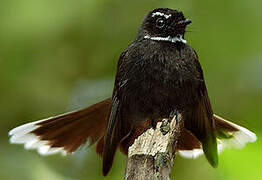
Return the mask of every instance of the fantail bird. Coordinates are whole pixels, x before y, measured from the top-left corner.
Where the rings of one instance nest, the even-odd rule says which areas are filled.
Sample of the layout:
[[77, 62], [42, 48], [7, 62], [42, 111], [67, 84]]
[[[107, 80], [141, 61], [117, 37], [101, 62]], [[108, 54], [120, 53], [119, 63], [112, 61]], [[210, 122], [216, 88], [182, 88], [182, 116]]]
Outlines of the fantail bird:
[[56, 153], [69, 154], [77, 149], [88, 141], [90, 145], [97, 142], [96, 149], [97, 153], [103, 157], [103, 174], [107, 175], [112, 165], [115, 152], [118, 148], [126, 154], [129, 147], [139, 135], [162, 119], [178, 113], [182, 115], [182, 130], [178, 145], [177, 151], [182, 157], [195, 158], [204, 153], [210, 164], [215, 168], [218, 164], [218, 150], [221, 151], [225, 146], [230, 145], [242, 147], [247, 142], [253, 142], [257, 139], [255, 134], [242, 127], [227, 121], [214, 114], [210, 103], [200, 63], [196, 52], [186, 42], [184, 38], [186, 28], [192, 21], [185, 18], [182, 12], [166, 8], [159, 8], [149, 12], [144, 19], [140, 27], [136, 38], [120, 56], [118, 63], [113, 93], [112, 97], [86, 108], [54, 117], [25, 124], [14, 129], [9, 132], [11, 143], [24, 144], [26, 149], [37, 149], [40, 154], [47, 155]]

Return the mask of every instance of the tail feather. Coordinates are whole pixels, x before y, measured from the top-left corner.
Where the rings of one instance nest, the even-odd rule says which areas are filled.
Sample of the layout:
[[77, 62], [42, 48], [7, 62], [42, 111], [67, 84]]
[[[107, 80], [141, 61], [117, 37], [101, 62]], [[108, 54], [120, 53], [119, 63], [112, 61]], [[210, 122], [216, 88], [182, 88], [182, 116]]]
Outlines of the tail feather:
[[202, 147], [200, 142], [191, 132], [184, 128], [184, 126], [181, 126], [181, 133], [180, 138], [178, 142], [178, 149], [181, 150], [186, 150], [201, 149]]
[[[216, 115], [214, 115], [214, 119], [217, 127], [216, 130], [218, 141], [219, 146], [218, 147], [220, 152], [225, 148], [243, 148], [247, 142], [255, 142], [257, 139], [256, 135], [252, 132], [245, 128], [233, 123], [226, 120]], [[222, 137], [221, 135], [222, 133]]]
[[191, 132], [184, 128], [184, 127], [183, 123], [181, 127], [180, 126], [181, 132], [180, 139], [179, 139], [177, 148], [178, 150], [179, 155], [186, 158], [192, 158], [194, 159], [198, 157], [203, 154], [202, 146], [201, 143]]
[[42, 120], [29, 123], [23, 125], [13, 129], [9, 133], [10, 137], [10, 142], [16, 144], [24, 144], [25, 149], [37, 149], [40, 154], [44, 155], [48, 155], [58, 153], [65, 155], [69, 153], [73, 152], [88, 141], [89, 145], [91, 145], [99, 139], [104, 136], [106, 122], [109, 114], [110, 105], [112, 101], [111, 99], [107, 99], [103, 101], [81, 110], [72, 112]]
[[[244, 147], [246, 143], [251, 142], [255, 142], [257, 139], [256, 135], [252, 132], [245, 128], [233, 123], [226, 120], [214, 114], [214, 119], [217, 142], [218, 142], [218, 152], [220, 153], [226, 148], [240, 148]], [[186, 129], [182, 131], [180, 142], [179, 140], [178, 151], [179, 155], [186, 158], [196, 158], [204, 154], [200, 141], [188, 131]], [[185, 142], [190, 142], [190, 144], [189, 144]]]
[[[15, 128], [9, 132], [10, 138], [10, 143], [17, 144], [24, 144], [25, 149], [37, 149], [38, 153], [42, 155], [49, 155], [57, 153], [61, 153], [62, 155], [66, 155], [78, 149], [79, 147], [87, 142], [91, 145], [97, 141], [98, 141], [96, 149], [97, 153], [102, 156], [104, 153], [104, 142], [106, 123], [110, 112], [110, 108], [113, 100], [110, 98], [84, 109], [68, 113], [58, 116], [25, 124]], [[215, 133], [218, 145], [217, 147], [219, 154], [224, 149], [228, 147], [231, 148], [242, 148], [247, 142], [255, 142], [257, 138], [255, 134], [247, 129], [226, 120], [214, 114], [213, 118], [214, 120]], [[185, 128], [183, 123], [181, 135], [178, 144], [178, 153], [185, 158], [196, 158], [203, 154], [203, 145], [195, 135]], [[111, 141], [115, 142], [119, 142], [123, 137], [127, 137], [122, 140], [120, 148], [122, 152], [127, 153], [128, 148], [132, 143], [136, 137], [140, 135], [148, 125], [146, 121], [144, 126], [139, 127], [133, 132], [126, 136], [126, 133], [120, 135], [116, 133], [114, 137], [120, 139]], [[113, 149], [112, 153], [106, 156], [112, 164], [112, 160], [117, 144], [113, 143]], [[106, 174], [112, 165], [105, 162], [104, 174]], [[121, 126], [116, 126], [114, 131], [119, 132], [120, 130], [115, 129]]]

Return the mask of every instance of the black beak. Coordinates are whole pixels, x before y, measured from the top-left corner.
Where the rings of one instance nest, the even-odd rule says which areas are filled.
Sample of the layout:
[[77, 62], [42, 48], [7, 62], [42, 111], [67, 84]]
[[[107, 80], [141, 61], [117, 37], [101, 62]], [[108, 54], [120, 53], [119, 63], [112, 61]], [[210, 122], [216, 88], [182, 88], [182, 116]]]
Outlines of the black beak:
[[180, 21], [177, 23], [176, 22], [176, 26], [186, 26], [190, 24], [191, 24], [192, 21], [190, 19], [187, 19]]
[[183, 35], [184, 37], [186, 26], [190, 24], [191, 24], [191, 20], [189, 19], [183, 19], [185, 20], [181, 20], [177, 22], [173, 22], [173, 23], [169, 28], [169, 34], [172, 36]]

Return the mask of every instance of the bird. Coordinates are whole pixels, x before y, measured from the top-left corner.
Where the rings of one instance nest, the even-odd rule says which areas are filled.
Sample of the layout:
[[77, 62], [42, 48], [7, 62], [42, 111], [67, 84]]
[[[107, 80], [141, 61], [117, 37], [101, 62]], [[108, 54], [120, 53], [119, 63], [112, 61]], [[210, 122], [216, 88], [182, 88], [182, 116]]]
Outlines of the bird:
[[24, 144], [25, 149], [37, 149], [41, 155], [49, 155], [57, 153], [68, 155], [87, 143], [91, 145], [96, 143], [96, 151], [103, 159], [102, 173], [105, 177], [111, 168], [116, 150], [120, 149], [124, 154], [128, 154], [128, 148], [133, 144], [134, 140], [149, 128], [154, 128], [157, 122], [164, 118], [169, 118], [180, 113], [182, 117], [181, 130], [181, 135], [178, 140], [177, 153], [186, 158], [196, 158], [203, 154], [213, 167], [218, 167], [218, 154], [226, 147], [242, 147], [248, 142], [254, 142], [257, 138], [255, 134], [247, 129], [231, 122], [213, 113], [205, 82], [203, 73], [197, 53], [185, 40], [186, 27], [191, 24], [191, 20], [186, 18], [182, 11], [166, 8], [157, 8], [147, 13], [143, 20], [133, 41], [121, 54], [118, 61], [112, 97], [85, 108], [53, 117], [28, 123], [17, 127], [9, 131], [10, 143], [17, 144]]

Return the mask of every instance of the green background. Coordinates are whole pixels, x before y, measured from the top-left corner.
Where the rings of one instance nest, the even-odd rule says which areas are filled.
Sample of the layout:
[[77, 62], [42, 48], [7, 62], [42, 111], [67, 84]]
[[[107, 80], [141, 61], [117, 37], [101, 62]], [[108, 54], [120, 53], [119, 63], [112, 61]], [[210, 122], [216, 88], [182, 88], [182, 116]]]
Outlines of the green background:
[[[25, 151], [21, 145], [9, 145], [7, 135], [9, 130], [24, 123], [44, 118], [89, 105], [111, 95], [113, 80], [119, 55], [135, 37], [142, 19], [148, 11], [158, 7], [167, 7], [182, 10], [187, 18], [193, 19], [185, 39], [198, 52], [202, 66], [204, 70], [205, 78], [213, 108], [216, 113], [250, 129], [258, 135], [258, 141], [245, 147], [241, 150], [226, 150], [220, 156], [218, 169], [213, 169], [203, 157], [193, 160], [184, 159], [177, 156], [172, 177], [176, 179], [190, 180], [207, 179], [239, 180], [262, 179], [262, 144], [260, 140], [262, 133], [262, 123], [261, 119], [262, 107], [262, 4], [262, 0], [161, 0], [51, 0], [2, 0], [0, 6], [0, 174], [0, 179], [7, 180], [74, 180], [78, 179], [83, 180], [105, 179], [101, 174], [101, 159], [94, 151], [94, 147], [81, 149], [76, 153], [68, 157], [57, 155], [42, 157], [34, 151]], [[124, 179], [125, 157], [119, 152], [115, 159], [113, 167], [107, 179]]]

